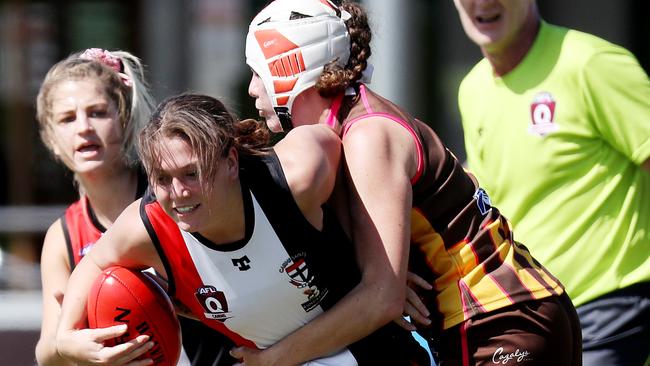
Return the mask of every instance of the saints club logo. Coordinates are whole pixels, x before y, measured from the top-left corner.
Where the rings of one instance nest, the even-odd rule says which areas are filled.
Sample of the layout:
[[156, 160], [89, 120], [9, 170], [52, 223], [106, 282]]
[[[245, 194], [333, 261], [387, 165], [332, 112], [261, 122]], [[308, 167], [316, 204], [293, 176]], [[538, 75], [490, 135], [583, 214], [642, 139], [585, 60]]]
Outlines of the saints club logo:
[[286, 273], [289, 278], [289, 282], [299, 289], [304, 289], [303, 292], [307, 297], [307, 301], [301, 304], [304, 310], [308, 312], [317, 306], [327, 294], [329, 290], [325, 289], [321, 290], [313, 283], [315, 278], [313, 273], [311, 273], [305, 260], [306, 254], [302, 252], [290, 258], [283, 262], [279, 270], [280, 273]]
[[231, 313], [229, 311], [228, 304], [225, 295], [222, 291], [218, 291], [214, 286], [205, 285], [197, 289], [195, 296], [198, 301], [204, 310], [205, 318], [217, 320], [223, 322], [232, 317]]
[[556, 103], [552, 95], [547, 92], [540, 92], [535, 95], [530, 107], [531, 119], [531, 124], [529, 127], [529, 132], [536, 135], [543, 136], [549, 133], [557, 131], [558, 127], [554, 120], [555, 114]]

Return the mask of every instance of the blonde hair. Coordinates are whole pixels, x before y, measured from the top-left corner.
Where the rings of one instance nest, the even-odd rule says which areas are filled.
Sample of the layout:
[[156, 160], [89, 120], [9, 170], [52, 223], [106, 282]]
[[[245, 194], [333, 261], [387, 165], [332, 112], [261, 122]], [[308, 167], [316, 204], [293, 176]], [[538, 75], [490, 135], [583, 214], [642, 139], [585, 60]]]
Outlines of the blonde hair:
[[140, 60], [130, 53], [123, 51], [113, 51], [109, 53], [118, 58], [121, 63], [123, 73], [130, 79], [129, 86], [115, 70], [98, 60], [92, 60], [81, 58], [82, 52], [75, 53], [54, 65], [47, 73], [41, 85], [36, 102], [37, 112], [36, 116], [39, 123], [40, 138], [52, 154], [55, 148], [52, 136], [52, 107], [53, 103], [52, 92], [63, 81], [88, 79], [97, 80], [103, 86], [105, 94], [114, 102], [117, 107], [119, 119], [123, 134], [122, 148], [124, 163], [131, 168], [139, 165], [139, 163], [135, 141], [138, 133], [146, 123], [154, 107], [154, 102], [144, 78], [144, 69]]

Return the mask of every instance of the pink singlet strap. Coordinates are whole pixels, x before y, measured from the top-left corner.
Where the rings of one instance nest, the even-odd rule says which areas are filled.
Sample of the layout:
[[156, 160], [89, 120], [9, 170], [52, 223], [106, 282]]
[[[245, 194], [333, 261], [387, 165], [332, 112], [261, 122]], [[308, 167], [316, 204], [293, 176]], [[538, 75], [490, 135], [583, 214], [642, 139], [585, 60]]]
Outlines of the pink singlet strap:
[[363, 104], [368, 113], [373, 113], [373, 111], [369, 104], [366, 92], [366, 88], [364, 84], [360, 84], [360, 88], [359, 86], [362, 102]]
[[[421, 141], [420, 141], [416, 132], [408, 123], [396, 117], [386, 113], [377, 113], [373, 112], [369, 105], [364, 85], [362, 84], [360, 87], [361, 98], [368, 113], [357, 117], [345, 123], [343, 130], [341, 132], [341, 138], [343, 138], [353, 124], [363, 119], [374, 116], [385, 118], [396, 122], [408, 130], [413, 137], [416, 145], [417, 153], [418, 157], [417, 170], [415, 174], [411, 179], [411, 184], [415, 184], [422, 175], [424, 166], [424, 152]], [[334, 104], [331, 109], [334, 110]], [[338, 114], [338, 107], [337, 112]], [[329, 122], [329, 115], [328, 120]]]
[[335, 129], [336, 121], [337, 121], [337, 117], [336, 117], [339, 111], [344, 96], [344, 92], [335, 97], [330, 108], [330, 110], [328, 116], [325, 123], [333, 129]]

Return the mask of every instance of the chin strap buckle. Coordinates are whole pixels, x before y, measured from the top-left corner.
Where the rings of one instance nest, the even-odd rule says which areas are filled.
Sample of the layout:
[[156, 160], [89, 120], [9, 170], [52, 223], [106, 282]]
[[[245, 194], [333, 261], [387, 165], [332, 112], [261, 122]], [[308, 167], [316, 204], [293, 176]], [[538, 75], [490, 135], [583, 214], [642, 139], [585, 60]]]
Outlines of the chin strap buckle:
[[279, 119], [282, 128], [284, 132], [289, 132], [293, 127], [293, 125], [291, 119], [291, 115], [287, 107], [275, 107], [274, 109]]

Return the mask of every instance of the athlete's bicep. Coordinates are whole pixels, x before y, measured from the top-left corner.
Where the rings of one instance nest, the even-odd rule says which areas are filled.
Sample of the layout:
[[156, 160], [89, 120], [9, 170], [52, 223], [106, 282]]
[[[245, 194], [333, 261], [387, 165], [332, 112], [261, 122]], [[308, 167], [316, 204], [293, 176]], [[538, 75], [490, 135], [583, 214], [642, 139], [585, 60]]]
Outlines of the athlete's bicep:
[[[391, 281], [396, 288], [403, 288], [406, 282], [406, 261], [408, 254], [408, 238], [410, 234], [410, 209], [412, 198], [410, 178], [416, 171], [415, 145], [408, 131], [401, 126], [391, 121], [370, 121], [357, 126], [353, 126], [343, 140], [345, 161], [348, 174], [348, 182], [353, 239], [364, 274], [384, 283]], [[402, 292], [396, 291], [398, 295]]]
[[116, 265], [137, 269], [144, 269], [152, 267], [161, 274], [165, 274], [160, 258], [157, 252], [140, 216], [140, 200], [138, 200], [128, 206], [98, 241], [94, 246], [92, 251], [88, 254], [99, 268], [105, 268]]

